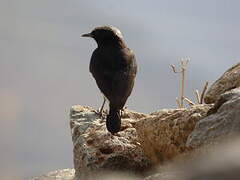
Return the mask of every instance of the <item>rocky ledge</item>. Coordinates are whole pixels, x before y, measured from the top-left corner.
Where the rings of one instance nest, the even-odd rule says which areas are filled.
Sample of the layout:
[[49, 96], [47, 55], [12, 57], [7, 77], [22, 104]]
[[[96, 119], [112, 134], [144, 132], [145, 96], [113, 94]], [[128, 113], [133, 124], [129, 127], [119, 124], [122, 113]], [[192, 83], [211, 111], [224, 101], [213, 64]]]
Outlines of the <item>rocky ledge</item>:
[[74, 165], [76, 172], [77, 177], [86, 179], [87, 177], [94, 176], [98, 173], [105, 171], [125, 171], [137, 174], [144, 174], [151, 166], [149, 159], [145, 155], [140, 145], [136, 131], [136, 130], [133, 126], [138, 120], [144, 117], [147, 117], [148, 115], [127, 110], [124, 111], [122, 115], [122, 124], [121, 131], [114, 135], [113, 135], [107, 131], [105, 125], [105, 121], [100, 118], [98, 114], [95, 113], [94, 109], [84, 106], [76, 105], [71, 108], [70, 117], [70, 125], [72, 134], [73, 146], [74, 161]]
[[[71, 108], [70, 117], [70, 123], [73, 145], [75, 175], [75, 179], [120, 179], [171, 180], [229, 179], [231, 180], [238, 179], [240, 175], [240, 160], [239, 156], [240, 138], [240, 63], [227, 70], [209, 89], [205, 97], [205, 102], [214, 104], [207, 104], [195, 105], [188, 108], [176, 109], [163, 109], [153, 113], [149, 114], [138, 113], [127, 109], [123, 111], [121, 131], [113, 135], [106, 131], [105, 121], [98, 116], [93, 108], [85, 106], [76, 105]], [[40, 177], [37, 179], [69, 179], [73, 178], [74, 170], [60, 170]], [[177, 161], [184, 158], [184, 161]]]

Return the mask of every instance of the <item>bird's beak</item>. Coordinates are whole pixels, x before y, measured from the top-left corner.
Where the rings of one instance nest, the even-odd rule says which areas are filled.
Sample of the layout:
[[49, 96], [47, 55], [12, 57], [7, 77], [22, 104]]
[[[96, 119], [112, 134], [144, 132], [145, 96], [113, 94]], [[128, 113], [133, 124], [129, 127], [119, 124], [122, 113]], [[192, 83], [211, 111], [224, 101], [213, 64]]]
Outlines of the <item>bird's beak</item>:
[[81, 35], [81, 37], [92, 37], [92, 34], [90, 33], [85, 34]]

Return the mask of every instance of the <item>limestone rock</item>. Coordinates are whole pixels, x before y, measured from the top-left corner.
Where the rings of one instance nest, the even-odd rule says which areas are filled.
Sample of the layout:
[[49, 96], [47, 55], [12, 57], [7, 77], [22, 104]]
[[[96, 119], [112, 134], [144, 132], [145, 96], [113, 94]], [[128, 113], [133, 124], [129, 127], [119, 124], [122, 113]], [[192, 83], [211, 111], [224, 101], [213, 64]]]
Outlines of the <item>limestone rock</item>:
[[141, 177], [132, 175], [132, 174], [127, 173], [115, 172], [104, 172], [103, 174], [99, 174], [95, 177], [91, 178], [91, 180], [138, 180], [142, 179]]
[[166, 160], [171, 159], [180, 154], [189, 150], [185, 144], [187, 140], [188, 135], [191, 133], [194, 128], [197, 121], [202, 118], [206, 116], [207, 112], [212, 105], [196, 105], [191, 107], [187, 109], [186, 108], [180, 109], [163, 109], [156, 113], [152, 113], [150, 117], [146, 117], [141, 119], [140, 121], [136, 122], [135, 127], [141, 144], [143, 148], [145, 153], [151, 160], [155, 164], [160, 164]]
[[174, 171], [173, 169], [173, 171], [158, 173], [151, 175], [143, 179], [146, 180], [178, 180], [180, 179], [178, 178], [183, 176], [183, 172]]
[[122, 117], [122, 127], [120, 132], [113, 136], [107, 130], [105, 126], [105, 120], [103, 120], [96, 114], [92, 108], [77, 105], [72, 107], [70, 114], [70, 124], [72, 136], [73, 143], [74, 165], [76, 172], [76, 176], [85, 179], [90, 176], [105, 170], [116, 171], [130, 171], [137, 174], [142, 173], [150, 167], [150, 163], [148, 159], [144, 154], [139, 142], [138, 141], [137, 134], [135, 128], [133, 128], [133, 124], [137, 122], [140, 118], [147, 117], [147, 115], [127, 110], [124, 111]]
[[240, 158], [239, 154], [240, 146], [240, 141], [239, 136], [236, 140], [236, 138], [231, 139], [231, 142], [229, 142], [222, 144], [216, 146], [215, 151], [214, 151], [207, 155], [201, 156], [198, 161], [195, 161], [191, 163], [184, 169], [185, 173], [185, 177], [181, 179], [188, 180], [210, 180], [214, 179], [219, 180], [238, 180], [240, 176]]
[[75, 170], [73, 169], [61, 169], [63, 170], [58, 170], [50, 172], [44, 175], [37, 177], [31, 178], [31, 180], [74, 180], [74, 176]]
[[213, 103], [217, 100], [219, 96], [227, 91], [228, 91], [235, 88], [240, 87], [240, 63], [237, 64], [229, 69], [213, 84], [209, 89], [206, 94], [204, 99], [205, 103]]
[[218, 143], [218, 141], [235, 134], [240, 132], [240, 88], [236, 88], [221, 95], [219, 99], [215, 104], [213, 108], [209, 112], [210, 115], [201, 120], [197, 123], [195, 128], [194, 130], [188, 138], [187, 142], [187, 146], [192, 147], [209, 144], [214, 144]]
[[239, 154], [240, 144], [240, 137], [236, 137], [230, 142], [218, 145], [214, 149], [211, 153], [202, 155], [193, 161], [186, 162], [182, 164], [173, 164], [172, 169], [168, 169], [167, 171], [157, 173], [146, 178], [143, 180], [239, 180], [240, 174], [240, 158]]

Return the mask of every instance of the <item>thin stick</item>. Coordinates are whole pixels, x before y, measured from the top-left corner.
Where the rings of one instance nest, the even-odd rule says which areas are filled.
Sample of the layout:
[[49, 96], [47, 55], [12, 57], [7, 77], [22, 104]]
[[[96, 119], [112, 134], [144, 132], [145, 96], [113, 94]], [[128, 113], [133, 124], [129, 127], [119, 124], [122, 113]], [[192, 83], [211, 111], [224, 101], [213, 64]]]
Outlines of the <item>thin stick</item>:
[[184, 100], [190, 105], [195, 105], [195, 103], [194, 103], [190, 100], [188, 98], [184, 97]]
[[178, 108], [181, 108], [179, 99], [177, 98], [176, 97], [176, 101]]
[[187, 65], [189, 61], [189, 60], [187, 57], [184, 61], [184, 59], [181, 60], [181, 85], [180, 89], [181, 89], [180, 93], [181, 107], [184, 107], [184, 99], [185, 83], [185, 75], [187, 67]]
[[206, 91], [208, 87], [208, 82], [206, 82], [203, 90], [201, 94], [200, 103], [201, 105], [203, 102], [204, 96]]
[[202, 104], [201, 103], [200, 95], [198, 90], [195, 90], [195, 92], [198, 104]]
[[181, 60], [181, 64], [182, 66], [181, 69], [182, 69], [181, 73], [182, 71], [181, 76], [181, 81], [180, 85], [181, 86], [180, 89], [181, 87], [180, 95], [180, 99], [181, 97], [180, 102], [181, 107], [183, 107], [184, 95], [185, 80], [185, 68], [183, 67], [183, 63]]
[[185, 107], [184, 106], [184, 99], [185, 83], [185, 77], [186, 77], [185, 75], [187, 67], [188, 61], [189, 63], [189, 58], [182, 58], [180, 62], [180, 71], [177, 71], [175, 65], [170, 65], [170, 66], [172, 69], [174, 73], [181, 73], [180, 84], [180, 99], [175, 100], [177, 101], [177, 105], [181, 108]]
[[174, 65], [170, 65], [170, 66], [172, 69], [174, 73], [180, 73], [176, 71], [176, 67]]

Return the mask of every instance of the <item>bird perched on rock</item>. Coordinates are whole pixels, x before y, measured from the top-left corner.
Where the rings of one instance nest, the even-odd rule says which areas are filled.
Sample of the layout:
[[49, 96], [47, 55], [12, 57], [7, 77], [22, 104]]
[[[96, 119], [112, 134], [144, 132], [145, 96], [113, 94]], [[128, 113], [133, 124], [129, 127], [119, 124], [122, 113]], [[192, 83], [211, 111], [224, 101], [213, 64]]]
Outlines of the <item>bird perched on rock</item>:
[[[116, 27], [110, 26], [102, 26], [100, 27], [96, 27], [92, 32], [87, 34], [83, 34], [82, 37], [90, 37], [94, 39], [97, 43], [98, 47], [94, 51], [91, 58], [90, 65], [90, 71], [95, 79], [98, 86], [101, 91], [109, 102], [109, 113], [106, 119], [106, 126], [109, 132], [113, 134], [120, 131], [121, 125], [121, 117], [120, 112], [123, 108], [126, 102], [132, 91], [137, 71], [137, 66], [134, 54], [132, 50], [128, 48], [123, 39], [122, 33]], [[105, 99], [100, 112], [101, 114], [105, 101]]]

